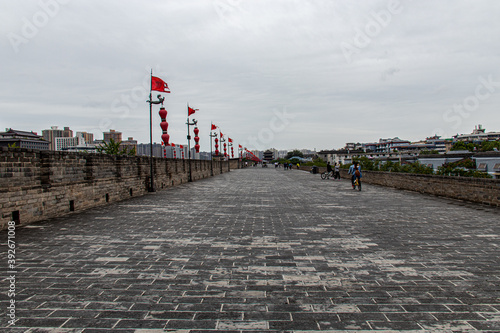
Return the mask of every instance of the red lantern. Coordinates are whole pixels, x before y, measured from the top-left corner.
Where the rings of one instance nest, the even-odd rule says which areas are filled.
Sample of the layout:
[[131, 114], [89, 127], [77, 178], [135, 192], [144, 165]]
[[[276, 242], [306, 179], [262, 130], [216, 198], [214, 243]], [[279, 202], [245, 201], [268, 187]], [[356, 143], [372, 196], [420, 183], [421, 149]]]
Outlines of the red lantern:
[[162, 129], [162, 140], [165, 145], [168, 145], [169, 143], [169, 136], [167, 133], [168, 127], [168, 123], [166, 122], [167, 112], [163, 106], [160, 109], [159, 113], [161, 120], [160, 126]]
[[195, 147], [195, 152], [198, 153], [199, 153], [200, 145], [198, 144], [199, 142], [199, 136], [198, 138], [199, 129], [196, 127], [195, 126], [194, 131], [195, 135], [194, 140], [196, 144]]
[[166, 119], [167, 115], [168, 112], [166, 111], [164, 107], [161, 107], [159, 113], [161, 119]]
[[168, 126], [169, 126], [168, 122], [164, 121], [163, 120], [160, 124], [160, 128], [161, 127], [163, 131], [167, 131], [168, 130]]
[[170, 139], [169, 133], [168, 135], [165, 131], [164, 133], [161, 137], [163, 141], [166, 144], [164, 145], [168, 145], [169, 143], [169, 137]]

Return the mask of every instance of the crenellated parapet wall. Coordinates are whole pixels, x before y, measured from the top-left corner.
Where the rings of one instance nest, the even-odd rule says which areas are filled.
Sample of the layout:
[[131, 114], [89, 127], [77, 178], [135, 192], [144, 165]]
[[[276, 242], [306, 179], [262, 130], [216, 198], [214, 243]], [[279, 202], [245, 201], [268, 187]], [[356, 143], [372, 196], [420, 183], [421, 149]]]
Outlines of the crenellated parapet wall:
[[[21, 225], [43, 220], [129, 198], [146, 194], [149, 186], [150, 162], [149, 157], [133, 156], [115, 156], [111, 155], [47, 151], [0, 147], [0, 230], [6, 227], [8, 221], [17, 220]], [[189, 173], [189, 160], [153, 158], [155, 188], [159, 190], [187, 182]], [[191, 160], [191, 173], [193, 181], [209, 177], [213, 174], [217, 175], [229, 171], [228, 162], [216, 161], [198, 160]]]

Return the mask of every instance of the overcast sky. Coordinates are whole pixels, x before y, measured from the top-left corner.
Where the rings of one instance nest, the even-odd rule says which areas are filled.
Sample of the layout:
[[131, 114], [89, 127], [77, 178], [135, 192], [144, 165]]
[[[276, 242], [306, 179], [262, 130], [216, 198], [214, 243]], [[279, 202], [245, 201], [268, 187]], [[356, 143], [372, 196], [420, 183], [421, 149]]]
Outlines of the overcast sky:
[[[114, 129], [141, 142], [149, 142], [149, 71], [167, 82], [172, 92], [164, 95], [171, 142], [186, 143], [186, 104], [200, 110], [193, 117], [199, 121], [201, 150], [209, 151], [209, 131], [211, 121], [235, 141], [251, 149], [340, 148], [347, 142], [374, 142], [381, 138], [398, 137], [414, 141], [436, 134], [449, 137], [458, 133], [470, 133], [476, 124], [481, 124], [489, 131], [500, 131], [500, 0], [397, 1], [387, 0], [166, 0], [118, 1], [76, 0], [4, 1], [0, 5], [1, 56], [0, 77], [0, 129], [11, 128], [39, 132], [54, 125], [94, 133], [96, 139], [102, 139], [102, 131]], [[153, 106], [153, 141], [160, 142], [158, 106]]]

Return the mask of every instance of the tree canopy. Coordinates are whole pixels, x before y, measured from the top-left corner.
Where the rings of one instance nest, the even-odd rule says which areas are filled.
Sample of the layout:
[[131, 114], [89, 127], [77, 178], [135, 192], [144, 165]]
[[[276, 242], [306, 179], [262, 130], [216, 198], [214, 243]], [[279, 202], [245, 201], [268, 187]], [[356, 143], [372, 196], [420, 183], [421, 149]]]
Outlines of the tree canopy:
[[301, 151], [297, 150], [293, 150], [293, 151], [287, 153], [286, 159], [290, 159], [292, 157], [299, 157], [303, 158], [304, 156], [304, 155]]

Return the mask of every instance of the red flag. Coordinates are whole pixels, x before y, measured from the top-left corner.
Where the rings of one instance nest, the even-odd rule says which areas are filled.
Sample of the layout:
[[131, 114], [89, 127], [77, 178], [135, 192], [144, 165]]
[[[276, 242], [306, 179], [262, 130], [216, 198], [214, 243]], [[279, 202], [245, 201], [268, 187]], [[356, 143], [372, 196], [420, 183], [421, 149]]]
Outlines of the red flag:
[[151, 90], [163, 92], [170, 93], [170, 90], [167, 84], [161, 79], [157, 77], [153, 76], [151, 76]]
[[222, 138], [223, 137], [223, 133], [221, 131], [220, 133], [220, 137]]
[[242, 149], [243, 148], [240, 144], [239, 147], [239, 149]]
[[228, 138], [228, 142], [231, 143], [233, 143], [233, 140], [230, 138]]
[[217, 129], [217, 126], [213, 124], [211, 126], [211, 130], [213, 130]]
[[194, 109], [188, 106], [188, 116], [192, 115], [193, 114], [200, 109]]
[[173, 143], [170, 144], [172, 145], [170, 146], [175, 147], [175, 144]]
[[183, 149], [183, 145], [180, 145], [179, 148], [182, 149]]

